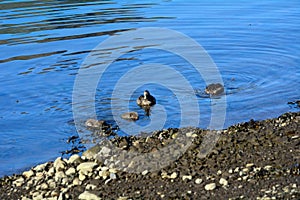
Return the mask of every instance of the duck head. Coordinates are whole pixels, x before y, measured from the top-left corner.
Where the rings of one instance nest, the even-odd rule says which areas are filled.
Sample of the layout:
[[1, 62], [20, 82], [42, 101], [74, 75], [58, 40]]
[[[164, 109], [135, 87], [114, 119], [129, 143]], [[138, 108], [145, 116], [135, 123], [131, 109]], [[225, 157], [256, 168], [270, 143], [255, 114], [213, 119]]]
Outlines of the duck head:
[[147, 96], [151, 95], [149, 94], [151, 93], [147, 90], [145, 90], [144, 93], [144, 99], [147, 99]]

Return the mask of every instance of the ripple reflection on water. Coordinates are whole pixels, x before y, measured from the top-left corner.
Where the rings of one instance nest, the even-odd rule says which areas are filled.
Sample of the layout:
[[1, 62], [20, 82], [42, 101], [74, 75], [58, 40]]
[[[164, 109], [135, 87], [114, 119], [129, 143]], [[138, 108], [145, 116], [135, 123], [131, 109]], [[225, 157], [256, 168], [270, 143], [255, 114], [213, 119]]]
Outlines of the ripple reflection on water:
[[[127, 1], [58, 1], [54, 0], [40, 1], [1, 1], [0, 6], [0, 80], [0, 103], [1, 107], [0, 118], [0, 151], [0, 175], [9, 174], [55, 157], [69, 147], [64, 140], [75, 133], [74, 125], [68, 123], [72, 118], [72, 93], [74, 78], [83, 60], [95, 46], [106, 38], [125, 31], [147, 26], [166, 27], [181, 31], [199, 42], [210, 54], [221, 71], [227, 95], [227, 111], [226, 126], [252, 118], [263, 119], [276, 116], [284, 112], [300, 110], [287, 104], [299, 98], [300, 72], [299, 23], [299, 4], [298, 0], [287, 1], [252, 1], [234, 4], [225, 2], [214, 3], [203, 1], [157, 1], [150, 3], [145, 1], [134, 3]], [[185, 101], [196, 99], [199, 103], [201, 115], [200, 126], [204, 128], [209, 124], [211, 109], [211, 99], [201, 93], [206, 86], [201, 77], [194, 76], [195, 72], [186, 61], [166, 52], [156, 51], [145, 51], [142, 46], [137, 46], [136, 50], [120, 58], [114, 62], [103, 83], [98, 86], [96, 94], [96, 106], [98, 118], [114, 122], [110, 107], [111, 97], [113, 86], [121, 75], [136, 66], [149, 63], [158, 63], [168, 65], [180, 71], [191, 83], [199, 95], [187, 94], [178, 88]], [[128, 106], [123, 98], [119, 99], [127, 106], [141, 115], [141, 119], [135, 123], [144, 126], [149, 124], [149, 119], [135, 104], [135, 99], [146, 87], [154, 93], [167, 113], [166, 127], [175, 127], [179, 125], [178, 116], [178, 97], [164, 87], [152, 85], [145, 85], [133, 93]], [[107, 55], [99, 55], [99, 63], [104, 62]], [[160, 112], [161, 107], [153, 107], [152, 113]]]

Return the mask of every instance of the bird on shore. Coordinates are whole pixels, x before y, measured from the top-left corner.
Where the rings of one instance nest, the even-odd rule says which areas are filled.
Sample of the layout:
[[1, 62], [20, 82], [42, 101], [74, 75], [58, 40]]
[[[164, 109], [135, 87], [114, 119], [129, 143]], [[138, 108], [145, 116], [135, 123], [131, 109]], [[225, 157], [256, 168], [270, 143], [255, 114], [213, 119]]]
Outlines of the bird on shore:
[[205, 92], [206, 94], [213, 95], [219, 95], [223, 93], [224, 91], [224, 86], [222, 84], [218, 83], [214, 84], [215, 83], [211, 84], [210, 84], [206, 87]]
[[156, 104], [156, 99], [152, 96], [148, 90], [145, 90], [144, 93], [144, 95], [142, 95], [136, 100], [137, 104], [138, 105], [142, 107], [148, 106], [152, 106]]

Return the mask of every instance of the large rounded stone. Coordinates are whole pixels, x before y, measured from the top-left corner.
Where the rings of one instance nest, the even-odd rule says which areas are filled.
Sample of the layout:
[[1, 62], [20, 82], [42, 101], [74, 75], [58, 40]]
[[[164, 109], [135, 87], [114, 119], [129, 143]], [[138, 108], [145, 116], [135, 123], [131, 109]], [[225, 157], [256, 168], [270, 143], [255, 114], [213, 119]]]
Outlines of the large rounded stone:
[[97, 163], [93, 162], [83, 162], [85, 163], [80, 163], [82, 164], [78, 165], [76, 169], [81, 173], [85, 175], [88, 175], [88, 173], [93, 171], [94, 167], [98, 166], [97, 165]]
[[65, 169], [66, 163], [60, 158], [62, 157], [59, 157], [54, 161], [53, 165], [56, 172], [61, 171], [63, 171]]
[[101, 146], [98, 144], [94, 146], [84, 152], [83, 152], [82, 156], [84, 156], [89, 159], [92, 159], [95, 155], [99, 153], [101, 149]]
[[68, 169], [65, 173], [68, 177], [69, 176], [76, 173], [76, 171], [74, 167], [72, 167]]
[[27, 179], [33, 176], [34, 174], [33, 170], [31, 170], [23, 172], [23, 177], [24, 175]]
[[48, 163], [43, 163], [45, 164], [36, 165], [38, 166], [34, 167], [34, 169], [36, 172], [40, 172], [44, 170]]
[[25, 180], [23, 179], [25, 178], [21, 177], [19, 178], [12, 183], [18, 187], [22, 186], [23, 185]]
[[81, 163], [82, 161], [81, 157], [77, 154], [72, 155], [69, 159], [68, 162], [68, 163], [75, 164]]

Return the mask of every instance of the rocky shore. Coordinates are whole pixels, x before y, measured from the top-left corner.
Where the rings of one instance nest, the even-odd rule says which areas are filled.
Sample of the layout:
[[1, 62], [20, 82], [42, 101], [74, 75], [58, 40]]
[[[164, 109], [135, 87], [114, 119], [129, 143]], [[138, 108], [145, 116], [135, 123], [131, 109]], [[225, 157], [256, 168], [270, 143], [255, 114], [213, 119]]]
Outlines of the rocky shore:
[[[216, 143], [206, 156], [198, 156], [202, 153], [200, 146], [209, 131], [195, 128], [161, 130], [146, 136], [116, 137], [108, 142], [117, 149], [121, 149], [126, 152], [151, 153], [155, 155], [162, 156], [155, 153], [167, 146], [183, 134], [192, 141], [187, 150], [167, 166], [155, 170], [139, 168], [145, 166], [137, 161], [137, 165], [131, 165], [133, 161], [125, 158], [122, 163], [114, 160], [114, 151], [104, 146], [97, 146], [85, 152], [82, 156], [74, 155], [67, 159], [58, 158], [54, 161], [49, 162], [36, 166], [29, 170], [17, 175], [2, 177], [0, 181], [0, 200], [23, 199], [47, 199], [51, 200], [76, 199], [117, 199], [121, 200], [130, 199], [265, 199], [300, 199], [300, 112], [297, 113], [286, 113], [277, 118], [260, 121], [251, 121], [229, 127], [228, 129], [216, 132], [219, 136]], [[176, 152], [176, 148], [180, 148], [180, 143], [171, 150]], [[177, 140], [182, 143], [187, 140]], [[98, 151], [102, 155], [100, 160]]]

